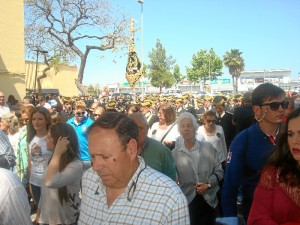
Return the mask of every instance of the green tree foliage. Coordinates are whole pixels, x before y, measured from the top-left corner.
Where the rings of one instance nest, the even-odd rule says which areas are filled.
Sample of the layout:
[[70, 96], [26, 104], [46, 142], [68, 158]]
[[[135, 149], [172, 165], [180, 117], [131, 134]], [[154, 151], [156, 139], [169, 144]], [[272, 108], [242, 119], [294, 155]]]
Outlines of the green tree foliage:
[[175, 80], [172, 73], [171, 72], [173, 64], [174, 66], [175, 61], [172, 56], [167, 57], [165, 48], [162, 45], [159, 39], [157, 39], [156, 46], [156, 48], [151, 51], [148, 56], [150, 60], [150, 65], [146, 66], [149, 71], [146, 76], [150, 79], [151, 84], [155, 87], [159, 87], [161, 92], [163, 87], [168, 88], [170, 88], [175, 82]]
[[233, 84], [233, 89], [236, 94], [238, 90], [238, 78], [240, 77], [241, 73], [244, 69], [245, 65], [243, 57], [241, 55], [243, 54], [237, 49], [231, 49], [231, 50], [226, 52], [223, 57], [224, 63], [225, 66], [229, 68], [229, 72], [232, 76]]
[[49, 56], [53, 56], [56, 62], [75, 62], [79, 64], [79, 69], [78, 76], [76, 80], [76, 84], [81, 93], [86, 94], [87, 90], [82, 83], [87, 60], [90, 52], [95, 50], [100, 53], [109, 50], [116, 52], [121, 49], [127, 49], [129, 20], [117, 8], [112, 6], [109, 0], [30, 0], [25, 0], [25, 43], [27, 55], [34, 57], [33, 51], [37, 49], [49, 51], [48, 55], [44, 54], [45, 62], [49, 61]]
[[98, 96], [100, 92], [99, 87], [99, 85], [95, 84], [97, 85], [92, 86], [94, 85], [89, 85], [87, 89], [87, 93], [90, 95], [94, 96]]
[[176, 84], [177, 84], [182, 81], [185, 77], [185, 76], [181, 74], [179, 65], [177, 64], [175, 64], [173, 72], [173, 76], [176, 82]]
[[198, 53], [193, 55], [192, 58], [192, 62], [191, 60], [192, 67], [186, 67], [187, 75], [187, 79], [191, 82], [195, 84], [201, 82], [199, 81], [203, 81], [204, 85], [206, 85], [206, 82], [210, 80], [211, 81], [216, 79], [217, 77], [222, 75], [222, 66], [223, 68], [222, 60], [215, 52], [212, 47], [209, 51], [203, 49], [198, 52]]

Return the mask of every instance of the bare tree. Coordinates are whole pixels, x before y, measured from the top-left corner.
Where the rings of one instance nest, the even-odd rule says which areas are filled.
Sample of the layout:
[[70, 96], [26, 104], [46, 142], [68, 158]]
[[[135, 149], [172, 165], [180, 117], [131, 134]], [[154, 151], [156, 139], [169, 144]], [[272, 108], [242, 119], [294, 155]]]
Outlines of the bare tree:
[[125, 47], [129, 39], [129, 32], [128, 31], [129, 21], [121, 11], [111, 5], [109, 0], [27, 0], [25, 3], [25, 38], [26, 52], [29, 56], [33, 56], [33, 51], [37, 49], [42, 49], [48, 51], [49, 55], [44, 55], [44, 61], [47, 65], [41, 76], [37, 79], [40, 87], [40, 79], [47, 76], [46, 72], [51, 67], [56, 65], [70, 63], [76, 60], [79, 64], [79, 70], [77, 79], [75, 81], [77, 87], [81, 93], [86, 94], [87, 90], [82, 83], [88, 56], [91, 50], [97, 50], [102, 52], [108, 50], [113, 52], [117, 52]]

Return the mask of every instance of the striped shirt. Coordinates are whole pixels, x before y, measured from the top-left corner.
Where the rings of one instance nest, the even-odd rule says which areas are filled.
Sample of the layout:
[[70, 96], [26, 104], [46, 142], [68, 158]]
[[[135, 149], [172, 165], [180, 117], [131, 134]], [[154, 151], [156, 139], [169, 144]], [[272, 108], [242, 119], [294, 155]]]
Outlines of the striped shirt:
[[28, 200], [28, 197], [26, 191], [21, 182], [18, 176], [14, 173], [6, 169], [0, 168], [0, 225], [27, 225], [32, 224], [30, 216], [31, 210]]
[[186, 198], [178, 186], [170, 178], [151, 168], [146, 166], [143, 159], [139, 157], [140, 164], [137, 170], [129, 182], [124, 192], [115, 200], [111, 206], [107, 206], [107, 200], [105, 187], [100, 178], [91, 168], [84, 173], [82, 181], [82, 198], [79, 221], [78, 225], [107, 224], [172, 224], [185, 225], [190, 224], [187, 202]]
[[10, 142], [8, 137], [7, 136], [4, 132], [0, 130], [0, 156], [3, 157], [7, 160], [8, 166], [9, 168], [13, 168], [15, 165], [15, 159], [16, 159], [13, 148]]

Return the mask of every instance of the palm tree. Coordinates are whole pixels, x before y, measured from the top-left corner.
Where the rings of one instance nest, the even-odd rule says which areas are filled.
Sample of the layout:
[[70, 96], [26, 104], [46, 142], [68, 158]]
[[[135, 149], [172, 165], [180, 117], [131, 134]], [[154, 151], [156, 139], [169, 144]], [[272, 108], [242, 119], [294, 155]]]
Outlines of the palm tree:
[[238, 79], [241, 73], [244, 69], [245, 65], [243, 57], [241, 55], [243, 54], [237, 49], [232, 49], [229, 51], [227, 51], [223, 57], [224, 65], [229, 68], [229, 72], [232, 76], [233, 84], [233, 89], [236, 94], [238, 90]]

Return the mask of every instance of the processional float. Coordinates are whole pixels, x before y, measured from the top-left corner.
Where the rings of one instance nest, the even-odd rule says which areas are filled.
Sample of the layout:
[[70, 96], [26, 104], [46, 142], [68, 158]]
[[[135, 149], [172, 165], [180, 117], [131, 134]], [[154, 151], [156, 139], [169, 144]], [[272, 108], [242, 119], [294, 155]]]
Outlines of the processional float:
[[134, 89], [135, 85], [143, 75], [143, 70], [142, 65], [137, 55], [136, 48], [135, 50], [134, 37], [135, 30], [134, 27], [134, 21], [132, 18], [130, 21], [130, 30], [131, 34], [130, 37], [129, 46], [128, 59], [126, 69], [126, 78], [131, 88]]

